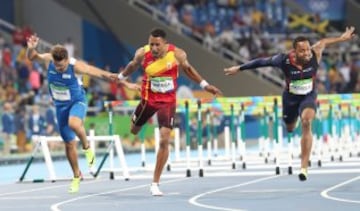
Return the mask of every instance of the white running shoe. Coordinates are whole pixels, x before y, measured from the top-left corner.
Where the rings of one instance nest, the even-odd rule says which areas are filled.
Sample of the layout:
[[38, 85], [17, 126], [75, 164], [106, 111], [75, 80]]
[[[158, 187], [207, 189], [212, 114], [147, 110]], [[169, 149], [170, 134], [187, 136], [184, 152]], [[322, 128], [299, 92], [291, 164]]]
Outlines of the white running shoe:
[[163, 196], [163, 194], [160, 190], [159, 188], [159, 184], [157, 183], [152, 183], [150, 187], [150, 191], [153, 196]]

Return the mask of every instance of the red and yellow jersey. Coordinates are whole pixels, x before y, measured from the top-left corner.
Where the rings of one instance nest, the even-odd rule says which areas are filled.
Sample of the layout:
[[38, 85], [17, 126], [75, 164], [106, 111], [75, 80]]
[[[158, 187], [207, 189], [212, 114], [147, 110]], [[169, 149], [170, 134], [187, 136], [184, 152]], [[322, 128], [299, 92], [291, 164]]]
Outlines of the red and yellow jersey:
[[144, 46], [145, 53], [144, 58], [142, 65], [144, 70], [144, 74], [142, 86], [142, 92], [141, 94], [142, 98], [150, 103], [153, 102], [176, 102], [176, 97], [177, 79], [179, 74], [177, 61], [175, 57], [175, 45], [169, 44], [166, 54], [161, 58], [154, 58], [150, 50], [150, 46], [148, 45]]

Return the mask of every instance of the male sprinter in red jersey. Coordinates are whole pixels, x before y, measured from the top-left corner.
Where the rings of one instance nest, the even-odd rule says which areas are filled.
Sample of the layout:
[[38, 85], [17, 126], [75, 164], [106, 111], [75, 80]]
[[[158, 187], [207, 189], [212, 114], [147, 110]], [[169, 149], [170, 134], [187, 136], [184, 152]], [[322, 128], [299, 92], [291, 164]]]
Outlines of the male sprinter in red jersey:
[[161, 196], [163, 195], [158, 186], [163, 168], [167, 161], [169, 153], [168, 149], [170, 134], [173, 126], [176, 107], [176, 98], [177, 78], [179, 74], [178, 68], [181, 67], [188, 77], [201, 86], [206, 91], [215, 95], [222, 94], [219, 89], [205, 81], [188, 61], [185, 51], [171, 44], [167, 43], [165, 30], [160, 29], [155, 29], [151, 31], [147, 45], [138, 49], [135, 54], [134, 58], [118, 76], [121, 81], [136, 70], [137, 70], [141, 64], [144, 70], [144, 75], [142, 83], [141, 100], [132, 117], [131, 133], [137, 134], [141, 128], [153, 114], [157, 112], [158, 121], [160, 129], [160, 143], [153, 179], [150, 189], [152, 196]]
[[301, 148], [301, 168], [299, 176], [300, 181], [305, 181], [307, 178], [307, 171], [308, 163], [312, 146], [312, 139], [311, 124], [313, 119], [315, 118], [317, 93], [316, 90], [316, 75], [318, 66], [321, 60], [322, 52], [328, 45], [337, 43], [347, 41], [354, 37], [355, 27], [349, 27], [341, 36], [332, 38], [325, 38], [318, 41], [318, 42], [311, 46], [308, 38], [300, 36], [293, 41], [293, 50], [288, 54], [280, 53], [268, 58], [258, 58], [239, 66], [234, 66], [224, 69], [226, 75], [232, 75], [240, 71], [248, 69], [252, 69], [260, 67], [271, 66], [280, 68], [285, 76], [286, 86], [282, 96], [283, 110], [283, 119], [286, 125], [287, 132], [290, 133], [295, 129], [298, 117], [300, 116], [302, 129]]

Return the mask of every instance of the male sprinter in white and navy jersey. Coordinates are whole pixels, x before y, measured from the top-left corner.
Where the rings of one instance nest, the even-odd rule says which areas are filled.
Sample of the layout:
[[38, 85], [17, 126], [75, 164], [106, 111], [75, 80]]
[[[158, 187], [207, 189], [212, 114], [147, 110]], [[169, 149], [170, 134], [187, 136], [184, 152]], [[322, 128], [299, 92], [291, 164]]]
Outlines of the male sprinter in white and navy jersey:
[[[83, 88], [80, 76], [83, 74], [113, 81], [117, 81], [117, 74], [108, 72], [72, 58], [69, 58], [67, 50], [62, 45], [55, 45], [49, 53], [40, 54], [35, 49], [38, 44], [39, 38], [34, 35], [27, 40], [27, 58], [31, 60], [35, 60], [45, 64], [47, 71], [47, 77], [50, 94], [56, 106], [56, 114], [60, 131], [60, 135], [65, 143], [66, 155], [72, 169], [74, 177], [71, 183], [69, 190], [70, 193], [74, 193], [78, 192], [79, 188], [81, 174], [78, 163], [75, 135], [79, 137], [90, 169], [94, 165], [95, 157], [92, 151], [90, 150], [83, 122], [86, 115], [87, 107], [87, 103], [84, 89]], [[123, 81], [122, 83], [132, 89], [138, 89], [137, 85]]]
[[317, 69], [321, 59], [322, 53], [326, 46], [337, 43], [349, 40], [354, 37], [354, 27], [349, 27], [341, 36], [332, 38], [324, 38], [311, 46], [309, 40], [305, 37], [297, 37], [293, 42], [293, 50], [286, 54], [281, 53], [267, 58], [258, 58], [239, 66], [234, 66], [224, 69], [225, 75], [232, 75], [240, 71], [248, 69], [252, 69], [260, 67], [271, 66], [280, 68], [285, 76], [286, 86], [282, 96], [283, 110], [283, 119], [286, 125], [287, 132], [290, 133], [294, 130], [299, 115], [301, 119], [302, 134], [301, 143], [301, 168], [299, 176], [300, 181], [305, 181], [307, 178], [307, 168], [312, 145], [312, 140], [311, 123], [315, 116], [316, 108], [316, 100], [317, 96], [316, 87], [316, 77]]

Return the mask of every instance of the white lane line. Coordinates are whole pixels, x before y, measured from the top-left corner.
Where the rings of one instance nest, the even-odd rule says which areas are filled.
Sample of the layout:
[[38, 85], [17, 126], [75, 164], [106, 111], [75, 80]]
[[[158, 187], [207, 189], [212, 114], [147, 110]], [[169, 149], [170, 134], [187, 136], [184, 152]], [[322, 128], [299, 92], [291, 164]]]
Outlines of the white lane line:
[[271, 193], [292, 192], [306, 192], [315, 191], [315, 189], [298, 189], [292, 188], [294, 189], [265, 189], [249, 190], [240, 190], [235, 192], [238, 193], [254, 193], [258, 194], [265, 193]]
[[[65, 185], [49, 186], [38, 188], [36, 188], [24, 190], [13, 192], [8, 193], [4, 193], [0, 194], [0, 197], [5, 196], [13, 195], [17, 195], [23, 193], [27, 193], [39, 191], [54, 189], [67, 186], [70, 184], [63, 184]], [[85, 184], [99, 182], [103, 181], [104, 180], [96, 180], [92, 181], [83, 182], [80, 184]]]
[[360, 204], [360, 200], [353, 200], [347, 199], [336, 197], [330, 196], [328, 193], [338, 188], [343, 186], [360, 179], [360, 176], [358, 176], [356, 177], [351, 179], [338, 184], [327, 189], [321, 192], [321, 196], [327, 199], [333, 200], [336, 201], [344, 202], [349, 203], [355, 203]]
[[47, 199], [60, 198], [57, 196], [21, 196], [23, 197], [19, 196], [21, 197], [0, 197], [0, 200], [20, 200], [29, 199], [33, 200], [38, 199], [42, 200]]
[[258, 179], [249, 181], [244, 183], [242, 183], [235, 185], [221, 188], [206, 192], [203, 193], [195, 196], [189, 199], [189, 203], [199, 207], [216, 210], [231, 211], [243, 211], [243, 209], [225, 208], [227, 207], [213, 206], [204, 204], [197, 202], [198, 199], [204, 196], [215, 193], [232, 189], [239, 187], [248, 185], [253, 184], [267, 180], [269, 180], [274, 178], [281, 177], [277, 175], [273, 176]]
[[[86, 195], [78, 197], [73, 198], [68, 200], [62, 201], [55, 204], [52, 204], [50, 208], [51, 208], [52, 211], [61, 211], [60, 206], [66, 204], [76, 201], [97, 196], [109, 194], [131, 190], [140, 189], [140, 188], [149, 187], [150, 184], [143, 184], [145, 185], [140, 185], [132, 187], [120, 189], [117, 189], [109, 191]], [[163, 184], [172, 183], [189, 179], [190, 178], [182, 178], [180, 179], [176, 179], [168, 181], [162, 182], [160, 183]]]

